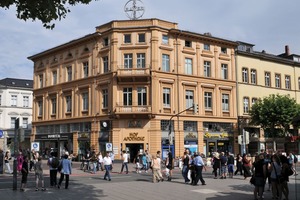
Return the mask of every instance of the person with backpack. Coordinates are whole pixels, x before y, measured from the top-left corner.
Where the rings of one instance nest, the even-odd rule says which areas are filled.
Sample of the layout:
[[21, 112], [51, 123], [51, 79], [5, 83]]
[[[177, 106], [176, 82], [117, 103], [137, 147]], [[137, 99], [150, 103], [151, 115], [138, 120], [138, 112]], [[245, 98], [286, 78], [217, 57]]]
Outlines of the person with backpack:
[[60, 161], [58, 157], [57, 158], [57, 153], [53, 151], [50, 153], [50, 157], [49, 157], [47, 165], [49, 166], [50, 174], [50, 187], [56, 187], [57, 185], [57, 178], [58, 166], [60, 165]]
[[290, 165], [292, 170], [293, 170], [295, 176], [298, 175], [298, 174], [295, 168], [295, 165], [298, 161], [298, 159], [296, 155], [295, 155], [291, 152], [290, 152], [288, 157], [288, 161]]
[[224, 153], [225, 152], [221, 152], [220, 155], [221, 170], [221, 175], [220, 179], [226, 179], [226, 174], [227, 162], [227, 158]]

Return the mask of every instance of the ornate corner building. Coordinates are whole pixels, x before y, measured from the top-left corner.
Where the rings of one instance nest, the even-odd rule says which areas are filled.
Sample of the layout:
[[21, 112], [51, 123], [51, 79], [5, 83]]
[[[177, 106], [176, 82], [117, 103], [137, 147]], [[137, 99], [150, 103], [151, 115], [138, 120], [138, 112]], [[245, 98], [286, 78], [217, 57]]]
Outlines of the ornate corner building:
[[[106, 151], [106, 144], [110, 142], [117, 159], [122, 150], [128, 150], [132, 159], [138, 151], [147, 149], [153, 154], [160, 150], [165, 155], [166, 150], [171, 150], [175, 156], [181, 156], [185, 148], [189, 148], [193, 151], [200, 151], [207, 155], [213, 151], [235, 151], [234, 134], [237, 134], [236, 85], [235, 53], [238, 43], [215, 37], [208, 33], [200, 34], [178, 29], [178, 24], [156, 19], [113, 21], [97, 27], [95, 33], [79, 38], [29, 57], [34, 63], [33, 116], [33, 132], [31, 140], [40, 141], [42, 149], [46, 150], [52, 148], [66, 149], [80, 155], [90, 148], [95, 148], [100, 151]], [[194, 110], [193, 105], [198, 105], [198, 111]]]

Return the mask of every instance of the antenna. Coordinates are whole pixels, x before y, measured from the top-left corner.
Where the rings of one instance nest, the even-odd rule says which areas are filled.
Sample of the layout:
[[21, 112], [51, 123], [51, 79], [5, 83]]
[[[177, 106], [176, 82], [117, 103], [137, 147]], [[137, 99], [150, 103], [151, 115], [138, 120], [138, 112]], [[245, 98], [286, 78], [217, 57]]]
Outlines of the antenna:
[[125, 4], [124, 9], [124, 10], [128, 18], [132, 20], [136, 20], [142, 17], [145, 11], [145, 8], [142, 1], [140, 0], [130, 0]]

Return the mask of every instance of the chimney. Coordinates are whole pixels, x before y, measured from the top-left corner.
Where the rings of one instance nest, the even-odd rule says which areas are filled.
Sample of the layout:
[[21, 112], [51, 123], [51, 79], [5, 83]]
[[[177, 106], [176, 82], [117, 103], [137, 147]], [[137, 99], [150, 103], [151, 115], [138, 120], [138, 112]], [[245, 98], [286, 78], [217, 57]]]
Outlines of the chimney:
[[289, 56], [290, 55], [289, 46], [287, 44], [285, 47], [285, 52], [286, 56]]

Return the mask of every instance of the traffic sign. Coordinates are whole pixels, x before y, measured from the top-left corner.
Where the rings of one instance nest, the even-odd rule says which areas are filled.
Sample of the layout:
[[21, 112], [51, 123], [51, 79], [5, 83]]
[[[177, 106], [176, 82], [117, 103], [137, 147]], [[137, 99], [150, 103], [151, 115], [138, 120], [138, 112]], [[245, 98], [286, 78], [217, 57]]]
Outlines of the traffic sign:
[[34, 149], [36, 151], [40, 151], [40, 143], [38, 142], [32, 142], [31, 145], [31, 149]]
[[106, 151], [109, 152], [107, 151], [112, 151], [113, 150], [112, 145], [112, 143], [106, 143]]
[[0, 138], [2, 138], [4, 134], [3, 135], [3, 130], [0, 130]]

